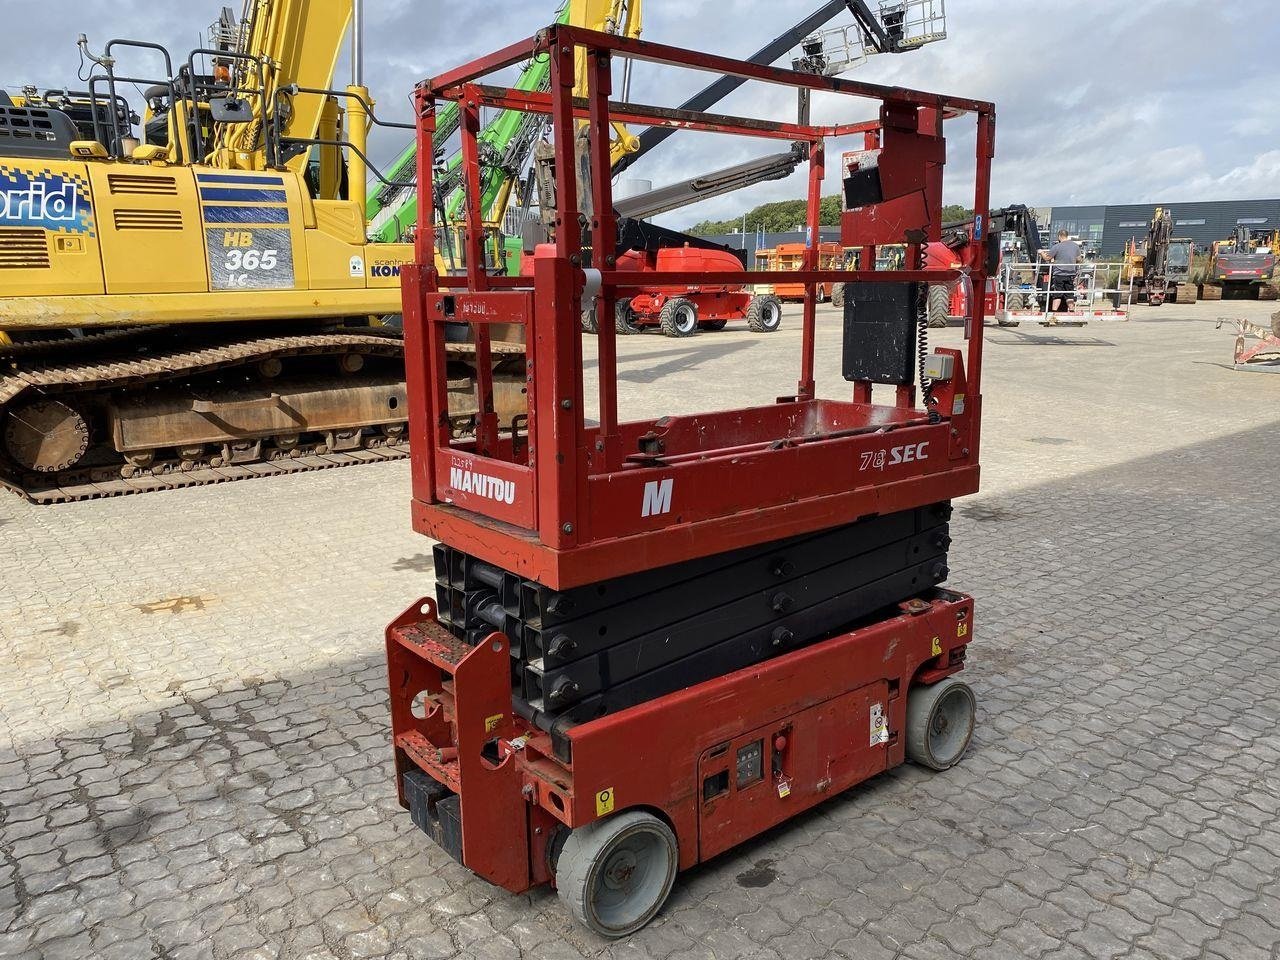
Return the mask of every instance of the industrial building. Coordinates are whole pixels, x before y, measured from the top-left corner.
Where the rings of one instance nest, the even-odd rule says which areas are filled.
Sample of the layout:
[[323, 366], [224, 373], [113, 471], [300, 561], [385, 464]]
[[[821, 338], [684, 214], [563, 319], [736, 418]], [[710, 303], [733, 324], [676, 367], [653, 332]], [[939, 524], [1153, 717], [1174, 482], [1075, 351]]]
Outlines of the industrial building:
[[1175, 236], [1193, 239], [1198, 249], [1207, 249], [1213, 242], [1230, 236], [1238, 225], [1247, 225], [1256, 230], [1280, 230], [1280, 199], [1244, 200], [1052, 207], [1039, 209], [1046, 214], [1040, 221], [1054, 234], [1060, 229], [1094, 244], [1102, 256], [1121, 255], [1130, 238], [1143, 238], [1157, 207], [1173, 210]]
[[[1193, 239], [1198, 250], [1207, 250], [1214, 241], [1229, 237], [1238, 225], [1247, 225], [1255, 230], [1280, 230], [1280, 199], [1244, 200], [1046, 207], [1035, 207], [1041, 227], [1052, 236], [1060, 229], [1088, 242], [1103, 257], [1122, 255], [1127, 242], [1133, 238], [1143, 239], [1157, 207], [1173, 210], [1176, 236]], [[756, 249], [767, 249], [782, 243], [804, 242], [806, 236], [802, 230], [776, 233], [738, 232], [706, 238], [735, 248], [746, 249], [748, 264], [752, 263]], [[839, 227], [822, 229], [823, 241], [839, 241]]]

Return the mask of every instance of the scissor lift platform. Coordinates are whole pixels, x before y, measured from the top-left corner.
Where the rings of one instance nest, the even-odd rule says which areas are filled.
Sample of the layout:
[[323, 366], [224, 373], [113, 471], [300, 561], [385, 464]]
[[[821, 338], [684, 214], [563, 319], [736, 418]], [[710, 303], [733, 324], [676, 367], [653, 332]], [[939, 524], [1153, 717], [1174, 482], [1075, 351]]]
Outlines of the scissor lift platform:
[[[958, 269], [920, 269], [922, 246], [940, 234], [944, 119], [977, 118], [974, 209], [988, 209], [995, 108], [988, 103], [788, 71], [561, 25], [419, 85], [418, 262], [403, 271], [414, 527], [436, 541], [437, 597], [414, 604], [386, 632], [398, 788], [415, 821], [466, 866], [510, 891], [553, 882], [575, 916], [604, 936], [624, 936], [655, 916], [678, 872], [906, 759], [943, 770], [961, 758], [973, 727], [974, 694], [958, 677], [972, 633], [973, 601], [945, 589], [948, 502], [978, 490], [983, 302], [973, 304], [963, 349], [928, 349], [920, 327], [927, 285], [966, 278], [985, 290], [990, 253], [979, 217], [970, 256]], [[907, 241], [907, 270], [823, 270], [812, 246], [800, 271], [757, 273], [753, 281], [805, 285], [797, 389], [769, 404], [628, 421], [619, 415], [616, 331], [599, 324], [597, 422], [586, 421], [581, 316], [591, 300], [599, 317], [653, 277], [617, 269], [623, 239], [612, 199], [609, 134], [615, 123], [663, 126], [802, 144], [808, 159], [808, 222], [817, 237], [828, 140], [859, 134], [869, 149], [845, 181], [846, 226], [875, 264], [875, 244]], [[530, 249], [522, 277], [494, 277], [483, 270], [484, 211], [466, 205], [466, 276], [435, 273], [432, 170], [435, 109], [440, 100], [459, 103], [466, 195], [481, 196], [480, 110], [497, 107], [551, 116], [556, 205], [548, 239]], [[613, 60], [642, 60], [878, 103], [875, 120], [825, 126], [723, 116], [610, 100]], [[817, 288], [844, 283], [844, 397], [819, 399], [815, 382]], [[447, 343], [465, 328], [476, 353], [478, 414], [474, 436], [459, 440], [450, 417]], [[527, 412], [501, 423], [494, 411], [493, 341], [514, 331], [525, 346]], [[550, 58], [550, 90], [522, 91], [481, 83], [485, 76], [532, 57]], [[666, 272], [662, 284], [696, 286], [714, 279], [700, 272]], [[585, 76], [586, 97], [575, 95], [575, 70]]]

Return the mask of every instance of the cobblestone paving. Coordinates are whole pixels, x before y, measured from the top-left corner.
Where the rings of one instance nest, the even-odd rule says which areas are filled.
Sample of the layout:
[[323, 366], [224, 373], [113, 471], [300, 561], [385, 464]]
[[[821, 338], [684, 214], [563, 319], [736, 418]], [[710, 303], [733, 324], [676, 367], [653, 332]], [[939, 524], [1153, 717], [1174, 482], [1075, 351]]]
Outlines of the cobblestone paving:
[[[1280, 528], [1280, 378], [1230, 373], [1230, 339], [1210, 323], [1227, 304], [1144, 312], [1127, 325], [988, 331], [986, 491], [957, 507], [952, 584], [978, 597], [978, 627], [967, 673], [980, 698], [979, 731], [964, 764], [942, 775], [906, 765], [682, 877], [660, 920], [627, 941], [609, 945], [573, 926], [551, 892], [512, 897], [475, 878], [432, 846], [394, 802], [380, 629], [427, 586], [430, 544], [408, 531], [406, 469], [403, 463], [47, 509], [0, 501], [0, 956], [118, 960], [203, 958], [696, 957], [1112, 958], [1245, 960], [1280, 957], [1280, 594], [1274, 589]], [[674, 343], [652, 335], [623, 342], [625, 393], [642, 409], [670, 410], [782, 392], [799, 340], [793, 329], [769, 338], [729, 332]], [[828, 384], [839, 360], [832, 326], [822, 332]]]

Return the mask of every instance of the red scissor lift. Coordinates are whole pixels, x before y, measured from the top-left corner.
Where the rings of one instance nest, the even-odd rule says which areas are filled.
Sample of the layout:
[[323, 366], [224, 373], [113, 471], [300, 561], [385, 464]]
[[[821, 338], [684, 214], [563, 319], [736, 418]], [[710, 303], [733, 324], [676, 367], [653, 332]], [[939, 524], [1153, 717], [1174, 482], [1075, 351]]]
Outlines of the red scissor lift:
[[[653, 276], [619, 270], [609, 168], [609, 124], [654, 125], [805, 143], [809, 151], [808, 220], [817, 229], [828, 139], [859, 133], [884, 146], [878, 162], [845, 183], [861, 243], [889, 242], [890, 227], [906, 232], [912, 266], [936, 231], [944, 151], [941, 116], [977, 115], [975, 210], [987, 209], [994, 114], [991, 104], [797, 73], [561, 25], [419, 85], [419, 190], [431, 197], [434, 116], [441, 100], [459, 103], [468, 196], [478, 198], [480, 109], [504, 108], [549, 114], [556, 155], [555, 241], [537, 251], [532, 279], [485, 274], [479, 209], [467, 207], [468, 275], [437, 275], [430, 219], [419, 225], [417, 265], [404, 272], [414, 529], [435, 539], [436, 589], [387, 628], [397, 788], [417, 823], [472, 871], [513, 892], [552, 882], [577, 917], [602, 935], [626, 935], [655, 916], [680, 869], [688, 868], [910, 757], [940, 770], [958, 761], [972, 732], [974, 699], [957, 678], [972, 631], [972, 599], [944, 589], [949, 502], [978, 490], [982, 302], [975, 301], [964, 350], [923, 351], [914, 336], [920, 285], [967, 277], [981, 290], [987, 277], [979, 245], [962, 270], [819, 271], [815, 246], [803, 271], [757, 274], [759, 282], [806, 284], [797, 391], [765, 406], [626, 422], [619, 419], [614, 329], [599, 325], [597, 421], [585, 418], [582, 299], [595, 293], [599, 315]], [[625, 57], [880, 102], [878, 120], [825, 127], [746, 119], [610, 101], [612, 59]], [[848, 399], [819, 399], [815, 387], [816, 285], [848, 282], [844, 361]], [[497, 324], [523, 329], [526, 346], [528, 417], [505, 429], [494, 416], [488, 345]], [[446, 330], [468, 324], [476, 348], [481, 413], [474, 439], [455, 440], [449, 426]], [[481, 84], [483, 77], [535, 56], [551, 58], [549, 93]], [[589, 96], [573, 98], [576, 53], [585, 57]], [[892, 403], [873, 403], [873, 382], [894, 384]], [[664, 275], [663, 284], [702, 284], [706, 275]], [[594, 176], [582, 177], [580, 129]], [[917, 352], [929, 386], [913, 382]]]

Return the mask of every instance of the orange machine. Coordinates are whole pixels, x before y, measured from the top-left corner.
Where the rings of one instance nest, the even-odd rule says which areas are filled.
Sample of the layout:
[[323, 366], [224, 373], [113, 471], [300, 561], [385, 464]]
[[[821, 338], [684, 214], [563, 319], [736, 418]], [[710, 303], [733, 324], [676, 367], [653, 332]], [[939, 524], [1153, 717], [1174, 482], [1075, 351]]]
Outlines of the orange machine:
[[[773, 248], [758, 250], [755, 256], [757, 270], [780, 271], [798, 271], [803, 269], [806, 243], [796, 242], [780, 244]], [[819, 245], [819, 269], [826, 270], [842, 269], [845, 262], [844, 250], [839, 242], [824, 242]], [[805, 297], [804, 283], [772, 284], [772, 293], [782, 301], [802, 301]], [[818, 302], [830, 301], [835, 283], [829, 282], [818, 286]], [[757, 293], [767, 292], [757, 287]]]

